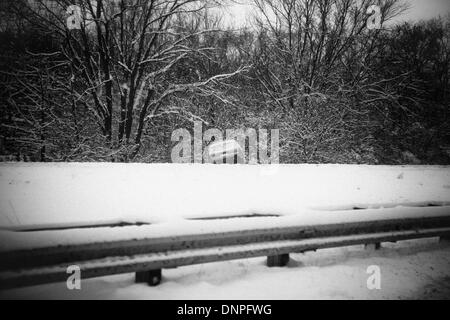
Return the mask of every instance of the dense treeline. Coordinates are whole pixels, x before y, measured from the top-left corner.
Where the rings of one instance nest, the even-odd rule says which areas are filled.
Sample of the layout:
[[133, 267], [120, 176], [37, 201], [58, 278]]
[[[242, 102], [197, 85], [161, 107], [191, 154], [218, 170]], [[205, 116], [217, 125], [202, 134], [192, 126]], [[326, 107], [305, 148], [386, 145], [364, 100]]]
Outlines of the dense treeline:
[[[1, 154], [32, 161], [72, 161], [169, 162], [172, 146], [171, 135], [173, 130], [182, 127], [192, 130], [194, 121], [203, 121], [203, 128], [234, 129], [256, 128], [280, 129], [281, 163], [361, 163], [380, 164], [417, 163], [446, 164], [450, 163], [449, 86], [450, 38], [450, 18], [445, 18], [373, 29], [367, 28], [367, 9], [372, 3], [367, 0], [254, 0], [256, 16], [251, 26], [237, 30], [226, 27], [213, 3], [195, 0], [153, 0], [77, 1], [84, 19], [79, 30], [68, 30], [66, 9], [73, 2], [63, 0], [4, 1], [1, 8], [0, 61]], [[402, 5], [396, 0], [380, 1], [383, 27], [402, 12]]]

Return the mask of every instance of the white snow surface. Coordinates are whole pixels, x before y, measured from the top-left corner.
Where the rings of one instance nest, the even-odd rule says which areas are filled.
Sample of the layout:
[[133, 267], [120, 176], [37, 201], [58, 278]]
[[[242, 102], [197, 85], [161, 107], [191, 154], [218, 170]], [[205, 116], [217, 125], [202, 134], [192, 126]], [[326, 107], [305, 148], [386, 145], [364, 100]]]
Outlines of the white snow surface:
[[[289, 165], [269, 166], [234, 165], [115, 164], [100, 163], [90, 164], [22, 164], [2, 163], [0, 170], [0, 251], [70, 244], [218, 232], [240, 229], [247, 229], [395, 218], [433, 216], [447, 214], [450, 203], [450, 167], [436, 166]], [[439, 242], [434, 238], [383, 244], [382, 250], [371, 251], [359, 246], [327, 249], [301, 254], [291, 254], [291, 260], [287, 268], [266, 268], [265, 257], [196, 265], [164, 270], [162, 285], [155, 287], [134, 283], [134, 274], [127, 274], [82, 280], [82, 290], [68, 290], [65, 283], [59, 283], [1, 291], [0, 299], [22, 298], [35, 299], [288, 299], [407, 299], [450, 298], [450, 242]], [[119, 222], [145, 222], [151, 225], [48, 231], [16, 232], [11, 230], [33, 228], [80, 226], [94, 224], [111, 224]], [[381, 290], [368, 290], [367, 285], [367, 267], [380, 266], [381, 276]], [[281, 217], [242, 218], [238, 216], [273, 214]], [[229, 217], [235, 218], [221, 220], [189, 220], [195, 218]], [[422, 207], [431, 204], [442, 207]], [[355, 207], [369, 210], [351, 210]]]
[[353, 207], [372, 208], [434, 204], [445, 205], [450, 203], [450, 166], [377, 166], [355, 165], [279, 165], [271, 166], [249, 165], [125, 164], [100, 163], [40, 164], [22, 163], [18, 164], [2, 163], [0, 167], [0, 229], [17, 229], [53, 225], [62, 226], [124, 222], [173, 223], [192, 218], [235, 216], [256, 214], [301, 215], [312, 211], [353, 209]]

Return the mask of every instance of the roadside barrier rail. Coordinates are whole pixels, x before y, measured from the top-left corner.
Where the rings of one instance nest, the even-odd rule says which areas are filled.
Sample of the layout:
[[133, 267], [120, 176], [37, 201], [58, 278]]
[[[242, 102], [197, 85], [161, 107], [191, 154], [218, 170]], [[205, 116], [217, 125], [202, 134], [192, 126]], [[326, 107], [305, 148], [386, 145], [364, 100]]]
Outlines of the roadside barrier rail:
[[[146, 237], [134, 238], [88, 243], [58, 244], [32, 248], [6, 249], [0, 250], [0, 289], [5, 289], [64, 281], [68, 279], [67, 268], [73, 265], [80, 266], [82, 279], [125, 273], [136, 273], [136, 282], [145, 282], [152, 286], [160, 283], [162, 278], [162, 269], [220, 261], [263, 256], [267, 256], [268, 267], [284, 266], [289, 262], [289, 253], [298, 253], [327, 248], [364, 244], [379, 248], [381, 243], [431, 237], [450, 238], [450, 206], [414, 208], [415, 212], [420, 209], [424, 214], [419, 217], [415, 214], [399, 216], [395, 208], [379, 209], [388, 214], [392, 211], [392, 218], [381, 219], [377, 217], [367, 219], [366, 210], [356, 210], [352, 213], [354, 218], [339, 222], [308, 224], [301, 223], [288, 226], [269, 226], [243, 229], [236, 224], [236, 228], [221, 232], [205, 232], [169, 235], [156, 237], [150, 234]], [[52, 231], [47, 231], [50, 238]], [[365, 217], [359, 221], [358, 216]], [[335, 216], [341, 212], [333, 212]]]

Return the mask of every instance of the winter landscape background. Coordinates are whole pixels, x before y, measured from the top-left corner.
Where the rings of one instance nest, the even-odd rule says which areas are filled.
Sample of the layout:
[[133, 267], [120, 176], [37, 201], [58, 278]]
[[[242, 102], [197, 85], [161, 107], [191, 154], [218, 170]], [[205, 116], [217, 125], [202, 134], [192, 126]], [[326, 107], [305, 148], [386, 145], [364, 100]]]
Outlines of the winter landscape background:
[[[253, 0], [243, 1], [162, 0], [5, 0], [0, 2], [0, 162], [0, 209], [0, 255], [11, 251], [151, 238], [222, 232], [294, 225], [319, 225], [411, 217], [419, 219], [449, 214], [450, 202], [450, 6], [446, 0]], [[82, 290], [69, 290], [65, 282], [0, 291], [0, 299], [418, 299], [450, 298], [450, 245], [448, 240], [435, 238], [383, 243], [379, 251], [360, 245], [294, 253], [286, 268], [266, 268], [264, 257], [196, 265], [164, 270], [163, 281], [157, 288], [135, 283], [134, 273], [82, 280]], [[250, 160], [251, 138], [242, 145], [244, 164], [223, 165], [204, 163], [208, 148], [216, 141], [206, 134], [197, 139], [196, 128], [221, 134], [229, 130], [258, 131], [257, 150], [270, 151], [270, 157]], [[382, 289], [370, 290], [367, 283], [369, 266], [380, 267]], [[0, 269], [0, 277], [21, 271]], [[279, 150], [266, 144], [279, 141]], [[262, 139], [261, 129], [271, 133]]]
[[130, 1], [100, 1], [98, 6], [90, 6], [88, 1], [78, 1], [84, 21], [82, 29], [67, 30], [67, 9], [73, 2], [64, 0], [7, 1], [1, 3], [0, 55], [1, 152], [3, 160], [46, 161], [170, 162], [172, 132], [179, 127], [193, 131], [193, 120], [202, 121], [204, 128], [232, 129], [261, 128], [280, 130], [281, 163], [444, 164], [449, 164], [449, 15], [445, 1], [375, 1], [381, 11], [380, 28], [369, 29], [367, 8], [375, 3], [367, 0], [246, 1], [242, 6], [239, 2], [138, 0]]

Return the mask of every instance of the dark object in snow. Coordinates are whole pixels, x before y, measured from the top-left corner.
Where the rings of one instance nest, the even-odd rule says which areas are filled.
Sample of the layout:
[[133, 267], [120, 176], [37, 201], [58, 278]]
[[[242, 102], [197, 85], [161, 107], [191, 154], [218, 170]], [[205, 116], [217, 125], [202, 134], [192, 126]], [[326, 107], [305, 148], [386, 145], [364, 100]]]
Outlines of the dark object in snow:
[[371, 243], [365, 244], [365, 249], [370, 250], [379, 250], [381, 247], [381, 243], [377, 242], [378, 243]]
[[156, 270], [144, 271], [136, 272], [135, 277], [135, 282], [138, 283], [147, 283], [151, 286], [155, 286], [159, 284], [160, 284], [162, 276], [162, 272], [161, 268]]
[[287, 265], [290, 259], [289, 254], [280, 254], [282, 255], [268, 256], [267, 259], [267, 266], [270, 267], [282, 267]]

